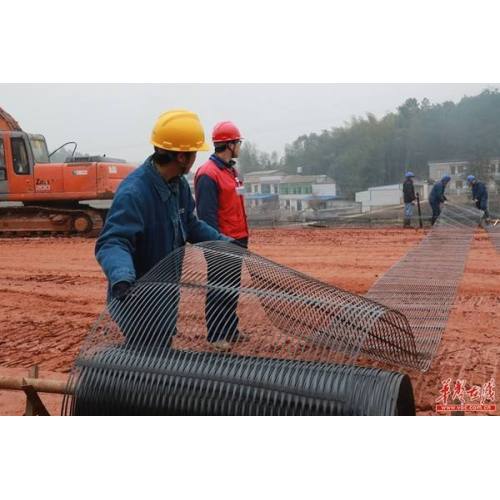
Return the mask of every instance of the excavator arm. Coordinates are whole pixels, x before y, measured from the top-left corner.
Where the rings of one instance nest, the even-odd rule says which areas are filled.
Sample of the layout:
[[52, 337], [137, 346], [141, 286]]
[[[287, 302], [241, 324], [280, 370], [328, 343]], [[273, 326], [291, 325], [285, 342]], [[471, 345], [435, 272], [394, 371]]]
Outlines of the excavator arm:
[[0, 130], [7, 131], [22, 131], [22, 129], [16, 120], [8, 113], [4, 109], [0, 107]]

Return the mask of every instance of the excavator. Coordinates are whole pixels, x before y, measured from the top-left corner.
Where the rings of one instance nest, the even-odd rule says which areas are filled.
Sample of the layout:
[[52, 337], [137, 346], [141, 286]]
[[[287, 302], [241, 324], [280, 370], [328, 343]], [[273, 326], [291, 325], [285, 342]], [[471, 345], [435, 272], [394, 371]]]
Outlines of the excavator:
[[67, 235], [96, 236], [101, 230], [112, 199], [120, 183], [135, 167], [125, 161], [101, 156], [75, 156], [76, 142], [71, 156], [65, 159], [65, 163], [51, 163], [50, 157], [64, 146], [49, 154], [44, 135], [26, 133], [12, 116], [0, 107], [0, 236]]

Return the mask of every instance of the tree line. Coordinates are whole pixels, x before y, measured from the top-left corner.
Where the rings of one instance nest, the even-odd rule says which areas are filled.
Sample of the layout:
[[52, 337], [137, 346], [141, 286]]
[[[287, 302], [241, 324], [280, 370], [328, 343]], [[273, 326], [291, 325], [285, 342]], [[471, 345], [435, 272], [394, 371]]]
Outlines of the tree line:
[[278, 169], [290, 174], [295, 174], [300, 166], [304, 175], [327, 174], [335, 180], [343, 196], [352, 197], [355, 192], [373, 186], [400, 182], [405, 171], [412, 170], [418, 178], [428, 179], [428, 165], [429, 161], [457, 159], [471, 161], [471, 172], [485, 179], [489, 174], [489, 158], [500, 157], [500, 94], [498, 89], [486, 90], [476, 96], [462, 98], [458, 103], [449, 101], [433, 105], [427, 98], [420, 102], [414, 98], [409, 98], [394, 112], [389, 113], [378, 120], [371, 112], [364, 117], [355, 117], [343, 126], [301, 136], [285, 147], [285, 153], [281, 157], [275, 152], [270, 154], [258, 150], [254, 143], [245, 142], [238, 162], [243, 172]]

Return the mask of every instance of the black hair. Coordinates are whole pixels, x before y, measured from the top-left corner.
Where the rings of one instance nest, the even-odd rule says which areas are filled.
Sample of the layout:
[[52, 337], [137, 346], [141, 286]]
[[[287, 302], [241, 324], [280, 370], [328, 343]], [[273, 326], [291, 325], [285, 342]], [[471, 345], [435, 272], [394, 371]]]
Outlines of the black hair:
[[161, 166], [167, 165], [169, 163], [175, 160], [179, 154], [184, 154], [190, 157], [194, 152], [170, 151], [166, 150], [156, 147], [154, 149], [153, 158], [152, 156], [154, 162]]

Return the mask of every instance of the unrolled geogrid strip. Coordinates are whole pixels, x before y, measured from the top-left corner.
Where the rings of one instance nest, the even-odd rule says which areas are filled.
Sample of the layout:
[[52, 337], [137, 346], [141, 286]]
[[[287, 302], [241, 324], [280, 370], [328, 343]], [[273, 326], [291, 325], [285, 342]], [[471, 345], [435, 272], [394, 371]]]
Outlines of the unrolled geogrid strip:
[[488, 220], [484, 220], [483, 217], [484, 212], [470, 206], [460, 206], [460, 208], [464, 213], [467, 218], [470, 219], [472, 225], [477, 225], [477, 227], [483, 227], [488, 234], [492, 243], [498, 252], [500, 252], [500, 220], [496, 214], [490, 214], [490, 218]]
[[449, 204], [445, 206], [442, 214], [425, 239], [416, 247], [411, 250], [374, 284], [365, 296], [398, 311], [407, 318], [415, 339], [416, 347], [421, 363], [420, 370], [428, 369], [437, 350], [456, 296], [457, 290], [464, 271], [465, 264], [474, 232], [478, 223], [477, 217], [467, 209], [456, 205]]
[[500, 253], [500, 222], [497, 222], [496, 225], [491, 224], [491, 225], [486, 226], [486, 229], [489, 235], [490, 239], [492, 243], [495, 247], [496, 251]]

